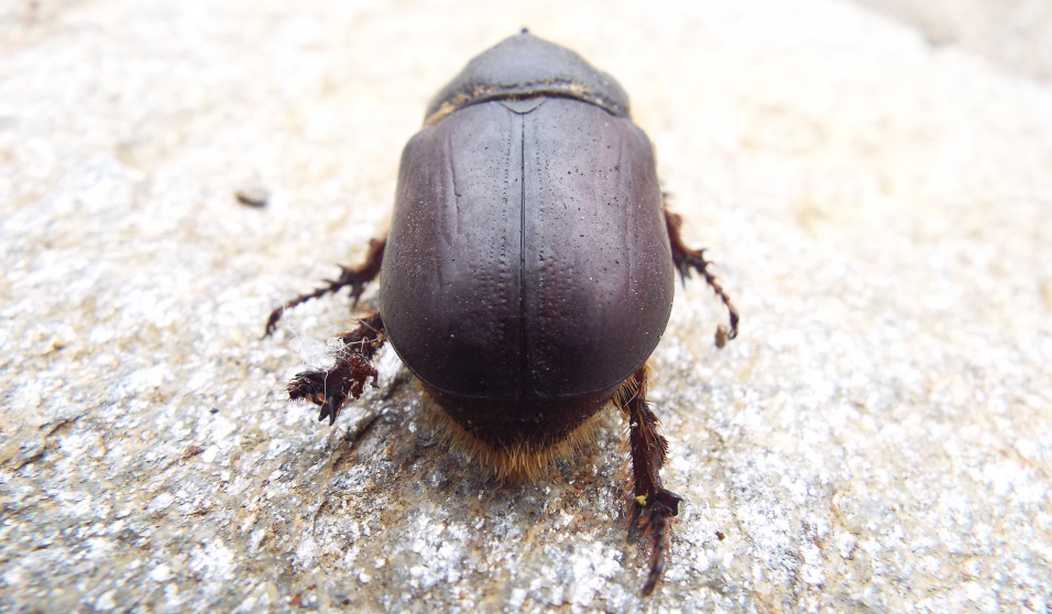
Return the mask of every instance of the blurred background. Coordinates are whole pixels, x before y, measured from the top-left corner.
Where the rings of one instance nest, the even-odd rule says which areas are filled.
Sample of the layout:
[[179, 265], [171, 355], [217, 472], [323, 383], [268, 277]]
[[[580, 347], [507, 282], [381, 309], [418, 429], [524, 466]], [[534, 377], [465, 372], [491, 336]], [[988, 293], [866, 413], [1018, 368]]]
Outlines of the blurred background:
[[[1047, 611], [1052, 594], [1052, 370], [1052, 3], [1041, 0], [645, 2], [214, 2], [0, 0], [0, 598], [0, 609], [14, 611], [335, 609], [432, 611], [826, 610]], [[259, 340], [269, 309], [364, 255], [365, 243], [386, 227], [402, 145], [419, 128], [428, 99], [473, 56], [523, 27], [577, 51], [621, 81], [632, 99], [634, 119], [654, 141], [661, 178], [693, 244], [706, 246], [742, 314], [742, 336], [720, 352], [711, 346], [721, 307], [701, 283], [679, 288], [671, 322], [654, 357], [653, 401], [671, 446], [664, 482], [688, 501], [675, 526], [667, 579], [650, 601], [640, 600], [646, 555], [624, 540], [622, 427], [612, 414], [594, 449], [536, 485], [497, 485], [459, 453], [450, 453], [421, 415], [422, 398], [390, 350], [380, 356], [381, 387], [345, 411], [333, 428], [316, 424], [314, 410], [286, 401], [283, 385], [296, 371], [326, 363], [331, 338], [352, 320], [344, 297], [315, 301], [288, 315], [274, 338]]]

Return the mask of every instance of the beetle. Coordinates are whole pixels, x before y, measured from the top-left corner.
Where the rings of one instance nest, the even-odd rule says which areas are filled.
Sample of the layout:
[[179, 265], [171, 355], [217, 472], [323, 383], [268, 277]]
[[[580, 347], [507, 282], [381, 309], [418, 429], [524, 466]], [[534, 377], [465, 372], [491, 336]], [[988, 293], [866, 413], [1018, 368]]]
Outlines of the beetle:
[[363, 264], [341, 267], [340, 277], [273, 310], [265, 330], [271, 333], [286, 309], [347, 287], [355, 305], [369, 282], [379, 277], [378, 305], [342, 340], [332, 367], [300, 373], [287, 385], [291, 399], [307, 399], [321, 407], [319, 419], [333, 423], [347, 400], [359, 397], [370, 378], [376, 386], [375, 354], [387, 341], [433, 400], [442, 426], [473, 455], [504, 477], [532, 477], [577, 446], [594, 426], [599, 410], [611, 403], [627, 418], [632, 471], [629, 532], [646, 534], [652, 550], [643, 594], [650, 594], [664, 571], [671, 516], [676, 516], [681, 497], [664, 488], [659, 474], [669, 446], [647, 401], [647, 361], [668, 324], [677, 270], [684, 282], [693, 273], [701, 274], [728, 310], [730, 327], [717, 326], [717, 347], [738, 334], [738, 314], [702, 252], [685, 246], [680, 234], [681, 218], [666, 209], [649, 138], [631, 119], [627, 94], [613, 77], [598, 70], [573, 51], [530, 34], [526, 29], [473, 58], [429, 103], [422, 129], [406, 144], [401, 157], [393, 218], [386, 239], [373, 239]]

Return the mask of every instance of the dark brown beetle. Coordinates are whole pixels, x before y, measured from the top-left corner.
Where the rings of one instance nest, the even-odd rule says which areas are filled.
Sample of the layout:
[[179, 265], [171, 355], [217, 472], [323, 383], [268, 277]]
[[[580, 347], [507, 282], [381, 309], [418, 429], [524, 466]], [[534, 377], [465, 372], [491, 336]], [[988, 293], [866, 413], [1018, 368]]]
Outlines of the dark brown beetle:
[[348, 286], [356, 303], [366, 283], [380, 276], [379, 307], [342, 339], [344, 346], [332, 368], [301, 373], [288, 385], [291, 399], [306, 398], [321, 406], [320, 418], [333, 421], [348, 397], [359, 398], [366, 382], [377, 375], [370, 359], [386, 340], [434, 399], [445, 427], [472, 453], [504, 476], [532, 475], [576, 446], [600, 409], [612, 400], [629, 421], [633, 478], [631, 504], [631, 530], [644, 529], [652, 543], [650, 572], [643, 593], [650, 593], [663, 572], [669, 519], [677, 514], [680, 497], [663, 488], [659, 474], [668, 446], [646, 401], [646, 362], [667, 325], [674, 291], [674, 271], [685, 278], [695, 271], [704, 277], [729, 310], [731, 328], [717, 327], [717, 346], [737, 335], [738, 315], [699, 250], [688, 249], [679, 238], [680, 217], [665, 210], [649, 139], [630, 119], [628, 97], [614, 78], [593, 68], [574, 52], [523, 31], [476, 57], [430, 103], [423, 129], [410, 140], [402, 154], [393, 221], [387, 239], [373, 240], [364, 265], [343, 268], [341, 277], [274, 310], [266, 327], [269, 335], [285, 309]]

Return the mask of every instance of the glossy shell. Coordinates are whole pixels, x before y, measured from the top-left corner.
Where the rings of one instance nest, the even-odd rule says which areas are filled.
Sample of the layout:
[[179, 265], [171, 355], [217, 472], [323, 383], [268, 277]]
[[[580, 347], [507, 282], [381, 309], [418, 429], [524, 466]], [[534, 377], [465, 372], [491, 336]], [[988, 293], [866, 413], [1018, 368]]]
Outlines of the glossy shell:
[[618, 82], [607, 73], [597, 70], [575, 52], [532, 35], [525, 31], [518, 35], [510, 37], [472, 59], [463, 70], [436, 95], [428, 106], [425, 123], [433, 124], [455, 111], [466, 106], [490, 100], [539, 96], [569, 97], [594, 104], [617, 116], [629, 117], [629, 98]]
[[651, 146], [645, 134], [630, 120], [593, 103], [570, 97], [542, 95], [476, 102], [466, 105], [415, 135], [403, 151], [393, 220], [381, 271], [380, 309], [391, 343], [405, 364], [429, 386], [450, 398], [508, 400], [509, 412], [530, 400], [586, 398], [610, 393], [649, 357], [665, 328], [673, 300], [673, 266]]

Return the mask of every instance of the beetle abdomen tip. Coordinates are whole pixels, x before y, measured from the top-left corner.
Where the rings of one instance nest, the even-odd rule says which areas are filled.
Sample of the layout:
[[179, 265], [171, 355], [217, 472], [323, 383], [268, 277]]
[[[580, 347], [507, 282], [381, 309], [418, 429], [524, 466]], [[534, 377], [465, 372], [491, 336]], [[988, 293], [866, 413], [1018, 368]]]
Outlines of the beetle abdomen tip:
[[443, 403], [432, 396], [424, 414], [450, 446], [459, 449], [480, 465], [484, 466], [500, 480], [514, 481], [534, 481], [548, 474], [559, 460], [577, 457], [593, 447], [600, 423], [600, 412], [594, 412], [569, 431], [560, 434], [555, 439], [523, 439], [511, 444], [502, 444], [483, 438], [486, 429], [474, 429], [470, 431], [447, 411]]

